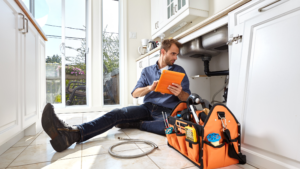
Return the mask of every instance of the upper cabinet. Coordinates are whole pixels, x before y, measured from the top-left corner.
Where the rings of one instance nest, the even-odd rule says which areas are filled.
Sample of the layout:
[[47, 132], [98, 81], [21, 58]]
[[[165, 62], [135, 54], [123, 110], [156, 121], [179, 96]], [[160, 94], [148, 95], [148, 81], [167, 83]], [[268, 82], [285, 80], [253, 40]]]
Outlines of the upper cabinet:
[[152, 39], [159, 37], [162, 33], [166, 33], [171, 34], [177, 30], [181, 27], [190, 22], [198, 17], [208, 17], [208, 11], [209, 7], [208, 0], [151, 0], [151, 31]]

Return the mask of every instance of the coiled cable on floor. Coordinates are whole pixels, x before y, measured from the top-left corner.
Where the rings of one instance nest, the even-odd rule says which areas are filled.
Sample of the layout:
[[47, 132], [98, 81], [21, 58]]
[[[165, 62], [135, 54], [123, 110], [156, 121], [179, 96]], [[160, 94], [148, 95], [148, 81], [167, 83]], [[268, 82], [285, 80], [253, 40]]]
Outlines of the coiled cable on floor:
[[[137, 139], [129, 139], [118, 137], [119, 140], [126, 140], [128, 141], [118, 143], [118, 144], [113, 145], [110, 147], [109, 148], [109, 154], [115, 157], [120, 158], [135, 158], [140, 157], [146, 155], [150, 153], [159, 147], [154, 143], [150, 141]], [[140, 154], [132, 155], [120, 155], [113, 152], [112, 151], [113, 148], [120, 145], [125, 144], [133, 144], [137, 142], [141, 142], [149, 145], [153, 148], [148, 151]]]

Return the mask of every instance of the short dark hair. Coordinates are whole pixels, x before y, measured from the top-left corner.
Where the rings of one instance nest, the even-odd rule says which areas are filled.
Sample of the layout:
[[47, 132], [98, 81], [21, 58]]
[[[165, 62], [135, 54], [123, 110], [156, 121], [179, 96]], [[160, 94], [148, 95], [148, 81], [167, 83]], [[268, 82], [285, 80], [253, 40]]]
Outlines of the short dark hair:
[[174, 39], [167, 39], [163, 40], [163, 41], [161, 45], [161, 49], [163, 49], [167, 52], [169, 50], [172, 45], [173, 44], [174, 44], [180, 49], [182, 46], [182, 44], [176, 40]]

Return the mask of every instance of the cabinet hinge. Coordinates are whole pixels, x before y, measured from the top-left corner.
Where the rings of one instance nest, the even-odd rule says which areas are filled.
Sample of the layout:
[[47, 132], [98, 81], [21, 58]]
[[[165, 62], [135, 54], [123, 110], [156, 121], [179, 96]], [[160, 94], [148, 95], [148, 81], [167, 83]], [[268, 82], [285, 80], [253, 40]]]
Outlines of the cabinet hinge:
[[230, 45], [234, 42], [236, 42], [236, 44], [242, 41], [242, 35], [236, 35], [238, 36], [230, 37], [227, 43], [227, 45]]

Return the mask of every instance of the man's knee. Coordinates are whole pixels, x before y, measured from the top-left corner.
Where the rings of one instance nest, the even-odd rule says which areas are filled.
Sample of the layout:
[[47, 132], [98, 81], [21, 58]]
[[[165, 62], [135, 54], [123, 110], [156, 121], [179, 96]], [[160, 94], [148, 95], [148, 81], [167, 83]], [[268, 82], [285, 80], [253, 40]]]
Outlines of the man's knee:
[[119, 120], [122, 116], [123, 113], [124, 115], [124, 111], [121, 109], [115, 109], [111, 111], [105, 114], [104, 113], [104, 117], [108, 118], [114, 121], [117, 120]]

